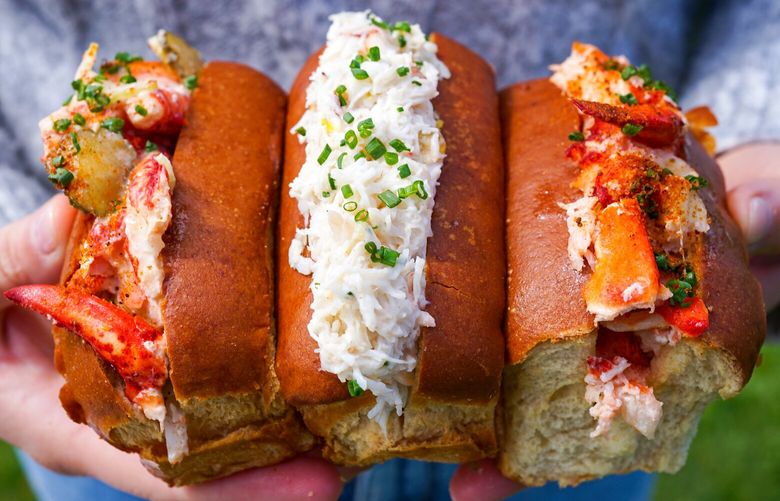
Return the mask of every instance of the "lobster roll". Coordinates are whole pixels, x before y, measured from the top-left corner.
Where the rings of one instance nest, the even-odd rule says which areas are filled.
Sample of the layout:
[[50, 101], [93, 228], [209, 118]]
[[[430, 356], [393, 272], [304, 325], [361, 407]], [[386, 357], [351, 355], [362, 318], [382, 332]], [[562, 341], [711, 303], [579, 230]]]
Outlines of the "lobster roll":
[[324, 456], [342, 465], [366, 465], [397, 456], [459, 463], [496, 453], [494, 417], [505, 350], [501, 327], [504, 305], [503, 175], [497, 97], [492, 69], [477, 55], [443, 35], [424, 36], [418, 25], [386, 22], [366, 11], [333, 15], [326, 46], [308, 61], [291, 89], [280, 212], [278, 289], [279, 335], [277, 367], [284, 396], [301, 411], [308, 429], [325, 440]]
[[286, 96], [272, 81], [247, 66], [225, 62], [201, 63], [198, 53], [170, 33], [162, 32], [149, 41], [163, 61], [146, 61], [123, 52], [96, 68], [97, 44], [87, 51], [72, 86], [75, 92], [62, 108], [40, 122], [45, 149], [43, 161], [53, 181], [80, 210], [74, 226], [60, 285], [26, 285], [6, 292], [8, 298], [54, 320], [55, 364], [66, 380], [59, 397], [72, 420], [87, 424], [118, 449], [137, 453], [151, 471], [172, 485], [194, 484], [255, 466], [271, 465], [313, 447], [314, 441], [295, 411], [283, 401], [274, 367], [275, 347], [273, 248], [274, 212], [283, 136]]
[[714, 117], [703, 108], [684, 116], [667, 85], [653, 78], [647, 66], [633, 66], [623, 57], [609, 57], [593, 46], [575, 43], [570, 58], [553, 68], [552, 78], [513, 85], [500, 94], [507, 173], [508, 312], [506, 322], [508, 361], [503, 384], [503, 438], [498, 464], [505, 475], [527, 485], [539, 485], [553, 479], [566, 486], [599, 476], [636, 470], [674, 472], [681, 468], [705, 405], [717, 397], [732, 398], [748, 382], [766, 332], [765, 315], [759, 286], [748, 270], [747, 253], [739, 231], [726, 212], [723, 176], [704, 144], [714, 146], [704, 127], [715, 124]]

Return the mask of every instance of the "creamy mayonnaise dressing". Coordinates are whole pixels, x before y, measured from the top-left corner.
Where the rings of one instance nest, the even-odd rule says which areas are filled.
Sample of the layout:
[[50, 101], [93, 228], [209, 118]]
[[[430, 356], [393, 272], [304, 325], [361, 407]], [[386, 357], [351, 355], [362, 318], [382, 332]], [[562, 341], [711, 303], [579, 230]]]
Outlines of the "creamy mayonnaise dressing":
[[307, 329], [316, 342], [322, 369], [374, 394], [377, 402], [368, 415], [384, 427], [390, 412], [403, 413], [416, 363], [416, 343], [421, 327], [434, 327], [435, 321], [425, 310], [425, 260], [435, 194], [445, 154], [445, 144], [432, 103], [440, 78], [449, 78], [449, 72], [436, 55], [436, 44], [428, 41], [418, 25], [386, 24], [367, 11], [332, 15], [326, 45], [306, 92], [306, 112], [291, 131], [305, 144], [306, 160], [290, 188], [290, 196], [296, 199], [307, 224], [298, 229], [289, 249], [290, 265], [300, 272], [311, 276], [312, 316]]

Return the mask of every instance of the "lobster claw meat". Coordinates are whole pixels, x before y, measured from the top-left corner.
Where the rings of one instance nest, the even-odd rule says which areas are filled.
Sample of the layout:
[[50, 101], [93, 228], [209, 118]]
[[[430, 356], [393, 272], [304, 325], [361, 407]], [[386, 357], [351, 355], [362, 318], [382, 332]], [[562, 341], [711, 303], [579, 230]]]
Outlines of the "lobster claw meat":
[[130, 314], [109, 302], [84, 292], [55, 285], [27, 285], [10, 289], [4, 293], [5, 297], [23, 307], [47, 316], [57, 324], [75, 333], [91, 345], [100, 357], [115, 368], [125, 383], [125, 393], [130, 400], [146, 408], [153, 401], [160, 403], [167, 372], [163, 352], [163, 333], [139, 317]]
[[584, 287], [583, 294], [589, 312], [593, 313], [598, 321], [608, 321], [632, 310], [654, 307], [659, 290], [659, 274], [653, 252], [643, 220], [642, 212], [636, 200], [631, 197], [609, 205], [598, 216], [595, 246], [596, 263], [593, 273]]
[[671, 109], [644, 104], [629, 106], [615, 106], [603, 103], [576, 99], [572, 99], [573, 103], [581, 113], [622, 128], [628, 124], [640, 125], [642, 128], [633, 138], [651, 147], [662, 147], [673, 146], [682, 138], [683, 126], [683, 119]]

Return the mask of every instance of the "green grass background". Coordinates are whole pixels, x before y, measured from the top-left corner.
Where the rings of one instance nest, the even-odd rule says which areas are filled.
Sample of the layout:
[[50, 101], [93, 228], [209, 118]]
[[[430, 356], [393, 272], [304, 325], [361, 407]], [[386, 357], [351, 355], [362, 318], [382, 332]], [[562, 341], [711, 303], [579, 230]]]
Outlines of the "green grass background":
[[[770, 344], [762, 349], [762, 364], [756, 370], [750, 383], [738, 397], [729, 401], [717, 401], [709, 407], [702, 418], [698, 434], [692, 445], [686, 465], [678, 475], [660, 475], [655, 496], [657, 501], [683, 500], [688, 501], [747, 500], [756, 501], [780, 499], [780, 344]], [[25, 481], [12, 450], [8, 445], [0, 442], [0, 500], [28, 501], [34, 499]]]

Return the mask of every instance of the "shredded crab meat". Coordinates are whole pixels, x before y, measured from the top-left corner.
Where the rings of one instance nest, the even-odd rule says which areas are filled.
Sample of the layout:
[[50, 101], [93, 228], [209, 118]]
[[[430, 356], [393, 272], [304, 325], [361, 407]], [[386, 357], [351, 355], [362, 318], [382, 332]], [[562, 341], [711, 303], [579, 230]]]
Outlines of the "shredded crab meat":
[[[445, 145], [431, 100], [436, 97], [438, 80], [449, 76], [448, 70], [436, 56], [437, 45], [427, 40], [418, 25], [408, 25], [408, 30], [396, 31], [379, 27], [367, 11], [332, 15], [326, 45], [306, 93], [306, 112], [290, 133], [303, 129], [307, 133], [299, 136], [306, 148], [306, 160], [290, 188], [290, 195], [296, 199], [307, 226], [298, 229], [289, 249], [289, 264], [299, 272], [311, 276], [312, 316], [307, 329], [317, 344], [322, 369], [337, 375], [341, 381], [353, 381], [376, 397], [376, 404], [367, 414], [384, 428], [391, 411], [401, 414], [406, 403], [416, 363], [416, 343], [421, 327], [433, 327], [436, 321], [425, 310], [425, 269], [427, 240], [431, 235], [431, 218], [438, 179], [443, 165]], [[373, 138], [379, 139], [391, 154], [398, 154], [398, 162], [389, 166], [383, 159], [353, 158]], [[376, 196], [388, 190], [394, 193], [419, 181], [428, 197], [411, 195], [390, 209]], [[365, 246], [370, 243], [399, 252], [393, 266], [374, 261]], [[341, 144], [348, 131], [359, 132], [358, 124], [368, 119], [373, 120], [369, 135], [358, 135], [356, 148]], [[366, 58], [359, 65], [368, 77], [357, 79], [349, 63], [358, 56]], [[398, 167], [408, 165], [409, 177], [400, 177]], [[391, 141], [400, 140], [407, 149], [393, 148]], [[379, 57], [368, 57], [375, 46]], [[320, 160], [326, 147], [333, 152]], [[344, 105], [335, 89], [343, 85], [341, 95]], [[347, 185], [352, 193], [341, 190]]]
[[585, 398], [592, 406], [589, 411], [590, 415], [597, 420], [597, 426], [589, 436], [593, 438], [607, 434], [614, 419], [617, 415], [647, 438], [652, 439], [662, 416], [662, 403], [656, 399], [651, 388], [641, 383], [632, 381], [624, 373], [632, 365], [623, 357], [614, 357], [612, 361], [593, 356], [588, 359], [589, 370], [585, 379], [586, 387]]

